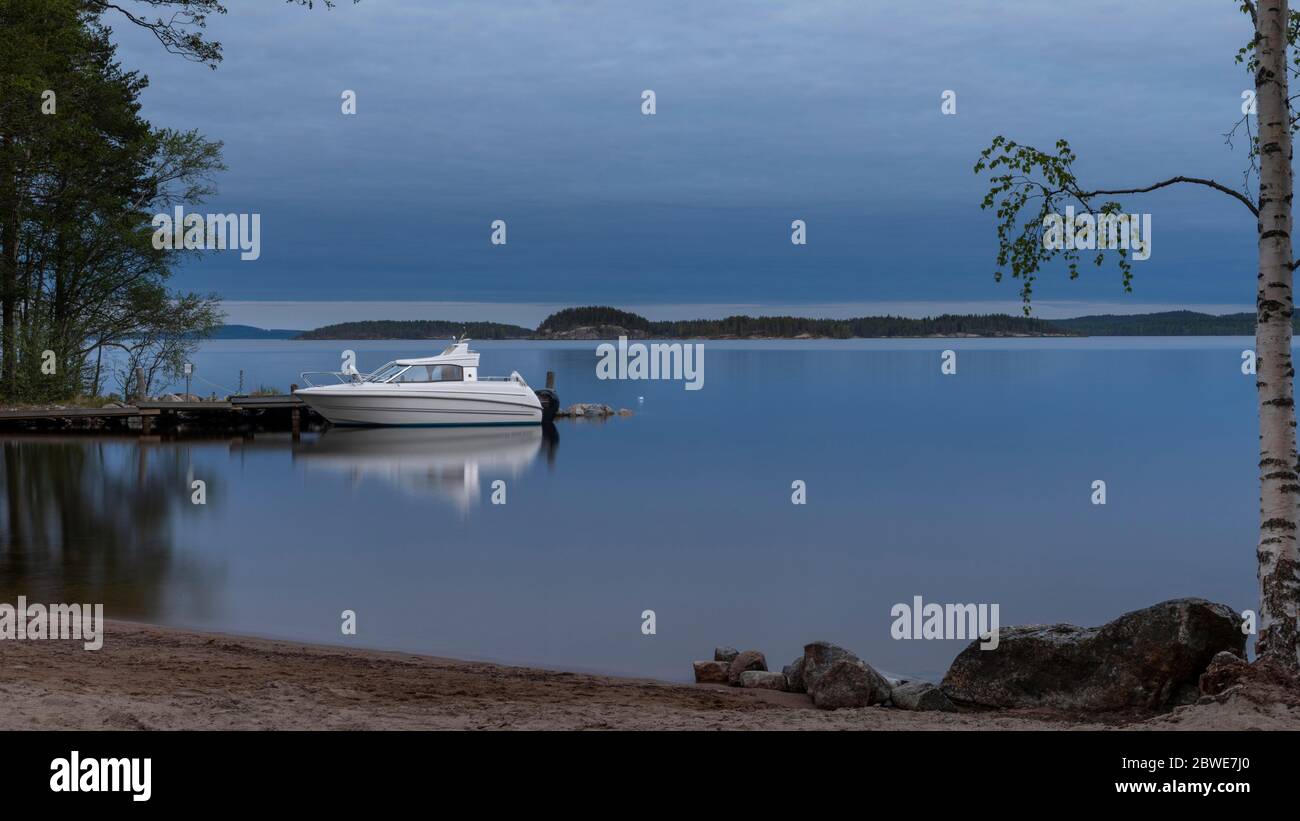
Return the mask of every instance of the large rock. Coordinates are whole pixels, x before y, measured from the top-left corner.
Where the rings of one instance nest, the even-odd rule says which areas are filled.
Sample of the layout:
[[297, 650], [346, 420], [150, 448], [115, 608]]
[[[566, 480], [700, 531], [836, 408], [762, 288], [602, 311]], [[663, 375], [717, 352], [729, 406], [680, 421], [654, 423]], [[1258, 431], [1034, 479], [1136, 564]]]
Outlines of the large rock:
[[803, 659], [802, 676], [804, 689], [808, 692], [812, 693], [821, 677], [836, 661], [843, 659], [861, 661], [854, 653], [846, 649], [825, 641], [816, 641], [805, 645]]
[[750, 670], [742, 673], [740, 677], [740, 686], [747, 688], [767, 689], [780, 691], [785, 689], [785, 678], [782, 673], [765, 671]]
[[695, 679], [696, 683], [710, 683], [727, 684], [729, 680], [729, 663], [714, 661], [693, 661]]
[[804, 667], [804, 657], [800, 656], [791, 664], [784, 667], [782, 672], [786, 682], [786, 689], [791, 692], [802, 693], [806, 692], [803, 673]]
[[1240, 617], [1229, 607], [1195, 598], [1169, 600], [1122, 616], [1099, 628], [1085, 628], [1067, 624], [1022, 626], [1001, 629], [997, 649], [981, 650], [977, 639], [956, 657], [940, 688], [955, 701], [995, 707], [1043, 706], [1097, 710], [1116, 710], [1136, 707], [1154, 709], [1166, 706], [1179, 691], [1195, 684], [1216, 654], [1224, 651], [1244, 656], [1245, 637], [1240, 628]]
[[955, 707], [947, 696], [934, 684], [922, 681], [908, 681], [892, 687], [891, 696], [893, 705], [901, 709], [915, 711], [955, 711]]
[[867, 664], [855, 658], [841, 657], [820, 672], [815, 684], [809, 687], [809, 692], [815, 705], [823, 709], [854, 708], [883, 703], [890, 697], [890, 687], [883, 677]]
[[714, 649], [714, 661], [724, 662], [728, 664], [732, 661], [739, 655], [739, 651], [734, 648], [727, 646], [721, 646]]
[[728, 681], [733, 686], [741, 686], [741, 674], [748, 671], [768, 671], [764, 655], [758, 651], [748, 650], [739, 653], [730, 663]]

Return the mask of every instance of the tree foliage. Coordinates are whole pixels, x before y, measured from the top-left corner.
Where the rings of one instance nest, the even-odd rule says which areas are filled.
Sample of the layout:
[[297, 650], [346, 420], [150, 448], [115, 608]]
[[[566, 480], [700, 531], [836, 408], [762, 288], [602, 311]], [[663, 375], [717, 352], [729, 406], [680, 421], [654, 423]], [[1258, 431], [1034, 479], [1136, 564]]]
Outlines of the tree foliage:
[[[81, 0], [86, 12], [106, 22], [116, 19], [123, 20], [152, 34], [167, 52], [215, 69], [223, 57], [221, 44], [206, 37], [207, 22], [210, 16], [227, 14], [227, 6], [219, 0], [90, 0]], [[333, 9], [336, 0], [284, 0], [288, 4], [312, 8], [317, 5]]]
[[[118, 64], [108, 29], [77, 0], [0, 0], [0, 25], [7, 35], [0, 39], [0, 395], [7, 400], [49, 400], [99, 390], [99, 360], [105, 348], [122, 347], [133, 337], [156, 335], [174, 319], [147, 307], [166, 303], [177, 307], [196, 300], [215, 312], [215, 298], [169, 292], [167, 282], [184, 253], [153, 248], [151, 216], [173, 205], [197, 203], [213, 191], [212, 176], [221, 169], [221, 146], [196, 133], [154, 128], [140, 116], [139, 96], [148, 80]], [[41, 369], [44, 350], [53, 351], [60, 365], [54, 375]]]

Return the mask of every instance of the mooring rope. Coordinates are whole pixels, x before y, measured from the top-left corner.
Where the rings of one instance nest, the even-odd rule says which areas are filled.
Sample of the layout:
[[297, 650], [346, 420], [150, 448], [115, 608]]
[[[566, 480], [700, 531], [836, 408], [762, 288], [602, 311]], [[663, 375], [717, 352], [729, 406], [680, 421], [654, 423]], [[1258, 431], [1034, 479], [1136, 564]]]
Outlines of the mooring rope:
[[203, 382], [209, 385], [220, 389], [228, 395], [234, 395], [236, 392], [225, 386], [212, 382], [201, 377], [196, 374], [191, 374], [192, 378], [195, 380]]

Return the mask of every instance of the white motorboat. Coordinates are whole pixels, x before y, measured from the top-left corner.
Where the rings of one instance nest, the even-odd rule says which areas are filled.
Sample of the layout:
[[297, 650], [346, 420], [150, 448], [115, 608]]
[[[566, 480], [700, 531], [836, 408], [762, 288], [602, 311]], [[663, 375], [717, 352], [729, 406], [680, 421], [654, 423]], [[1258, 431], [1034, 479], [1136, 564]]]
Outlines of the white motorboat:
[[550, 390], [533, 391], [517, 371], [506, 377], [482, 377], [478, 376], [479, 354], [469, 350], [469, 339], [461, 337], [435, 357], [393, 360], [370, 374], [339, 372], [330, 374], [339, 384], [313, 385], [308, 371], [301, 377], [310, 386], [294, 393], [315, 411], [335, 425], [386, 426], [534, 425], [552, 418], [559, 401]]

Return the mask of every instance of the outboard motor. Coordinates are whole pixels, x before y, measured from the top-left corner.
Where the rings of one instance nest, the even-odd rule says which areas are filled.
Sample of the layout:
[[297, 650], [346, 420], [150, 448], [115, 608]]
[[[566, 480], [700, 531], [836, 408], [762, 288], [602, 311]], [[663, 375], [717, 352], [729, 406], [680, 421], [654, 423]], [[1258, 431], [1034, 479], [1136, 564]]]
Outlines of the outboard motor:
[[560, 407], [560, 401], [558, 395], [555, 390], [547, 388], [534, 390], [542, 406], [542, 420], [544, 424], [548, 424], [552, 423]]

